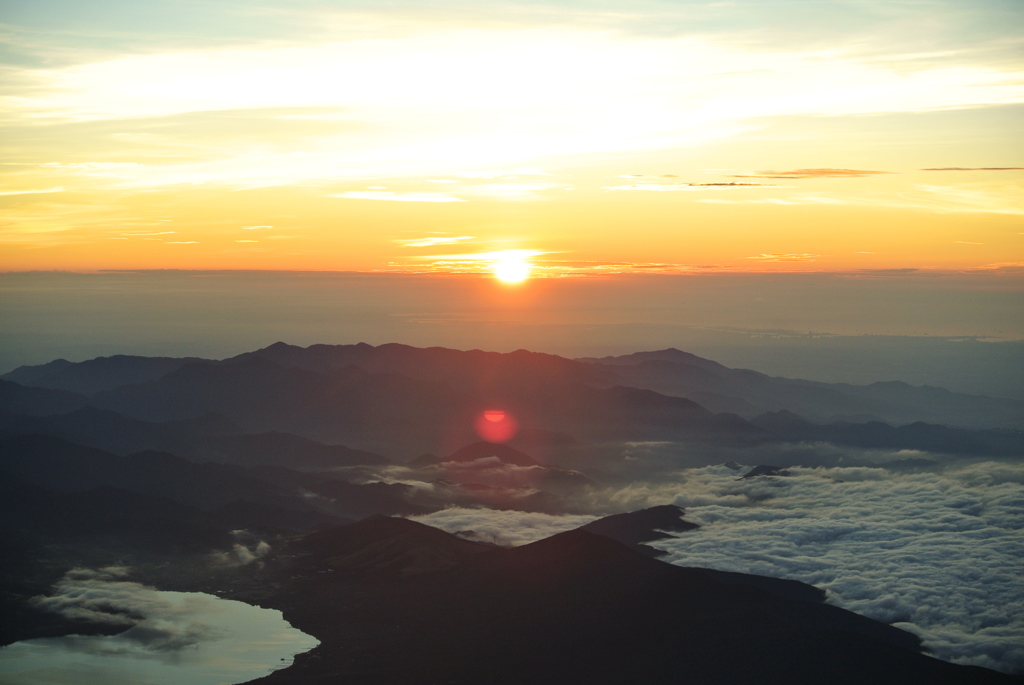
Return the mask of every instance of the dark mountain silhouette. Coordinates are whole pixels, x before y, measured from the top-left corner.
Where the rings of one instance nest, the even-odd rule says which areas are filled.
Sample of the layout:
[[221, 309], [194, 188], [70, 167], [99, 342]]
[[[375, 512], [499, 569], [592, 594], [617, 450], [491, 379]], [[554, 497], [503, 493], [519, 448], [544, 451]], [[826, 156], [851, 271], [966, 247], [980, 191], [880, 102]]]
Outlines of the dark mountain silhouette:
[[484, 442], [478, 442], [461, 448], [443, 460], [447, 462], [471, 462], [483, 459], [496, 458], [504, 463], [520, 466], [535, 466], [539, 465], [537, 461], [525, 453], [503, 444]]
[[324, 469], [356, 465], [377, 465], [391, 463], [388, 459], [380, 455], [339, 445], [327, 445], [292, 434], [271, 431], [264, 433], [248, 435], [212, 436], [194, 442], [194, 453], [212, 461], [250, 466], [266, 465], [283, 466], [294, 469]]
[[295, 435], [273, 431], [259, 434], [242, 434], [239, 427], [219, 414], [206, 414], [197, 418], [163, 422], [153, 422], [130, 418], [113, 411], [84, 407], [68, 414], [39, 417], [0, 416], [0, 431], [13, 435], [47, 435], [121, 455], [148, 450], [166, 451], [193, 460], [235, 464], [246, 466], [274, 465], [297, 469], [326, 469], [345, 466], [389, 463], [386, 458], [369, 452], [351, 449], [341, 445], [327, 445]]
[[628, 546], [633, 550], [649, 556], [660, 556], [663, 552], [642, 543], [673, 537], [675, 536], [663, 531], [682, 532], [699, 528], [697, 524], [683, 520], [684, 510], [674, 505], [661, 505], [638, 511], [607, 516], [582, 526], [582, 530], [610, 538]]
[[95, 395], [92, 402], [97, 406], [110, 408], [132, 417], [153, 421], [167, 421], [185, 419], [212, 412], [221, 413], [242, 425], [245, 420], [252, 427], [274, 420], [282, 410], [290, 406], [305, 404], [327, 390], [331, 380], [301, 369], [285, 368], [260, 358], [251, 358], [231, 364], [204, 361], [184, 365], [156, 380], [122, 387]]
[[210, 463], [195, 463], [168, 453], [149, 451], [120, 456], [47, 436], [29, 435], [0, 439], [0, 473], [48, 489], [64, 492], [80, 492], [104, 485], [145, 495], [165, 497], [183, 505], [209, 511], [240, 501], [286, 510], [333, 516], [359, 517], [379, 512], [409, 514], [429, 512], [431, 508], [414, 505], [403, 498], [409, 486], [377, 484], [358, 485], [278, 468], [265, 470]]
[[132, 492], [105, 485], [96, 486], [76, 492], [56, 492], [6, 474], [0, 481], [0, 508], [4, 528], [17, 531], [20, 536], [44, 544], [73, 544], [82, 549], [98, 543], [106, 547], [114, 541], [123, 548], [138, 552], [167, 554], [185, 552], [196, 553], [231, 547], [232, 538], [224, 528], [203, 512], [166, 498]]
[[[297, 366], [283, 367], [260, 352], [219, 363], [188, 364], [153, 382], [124, 387], [95, 395], [92, 402], [130, 416], [151, 421], [178, 420], [211, 412], [220, 413], [249, 431], [275, 430], [387, 454], [432, 452], [443, 453], [473, 440], [472, 422], [477, 413], [497, 403], [513, 414], [523, 430], [538, 430], [598, 440], [694, 439], [750, 443], [770, 438], [766, 432], [735, 416], [716, 416], [689, 400], [622, 386], [599, 388], [579, 383], [571, 373], [555, 373], [545, 367], [554, 357], [524, 353], [484, 356], [499, 360], [501, 373], [476, 379], [479, 394], [467, 394], [468, 379], [457, 389], [447, 382], [417, 378], [394, 373], [369, 373], [351, 366], [320, 372]], [[445, 350], [442, 357], [456, 359], [462, 353], [475, 360], [476, 354]], [[544, 362], [539, 371], [530, 371], [538, 359]], [[565, 360], [570, 370], [578, 370], [579, 364]], [[288, 355], [296, 355], [302, 348], [288, 348]], [[416, 349], [396, 346], [403, 353]], [[521, 360], [526, 368], [516, 369]]]
[[207, 519], [213, 522], [219, 527], [227, 530], [248, 529], [281, 533], [303, 532], [351, 522], [352, 520], [309, 509], [293, 509], [266, 503], [260, 503], [243, 500], [237, 500], [221, 506], [207, 514]]
[[188, 358], [150, 358], [119, 355], [75, 363], [59, 360], [49, 364], [16, 369], [2, 377], [26, 385], [68, 390], [91, 394], [154, 381], [186, 365], [205, 363], [229, 366], [263, 360], [278, 366], [329, 375], [356, 367], [370, 374], [396, 374], [418, 380], [439, 383], [471, 396], [497, 396], [537, 393], [552, 385], [581, 384], [594, 387], [631, 386], [691, 399], [717, 413], [734, 413], [749, 418], [771, 411], [790, 410], [820, 424], [840, 420], [861, 422], [878, 420], [897, 425], [920, 421], [966, 428], [1024, 428], [1024, 402], [952, 392], [944, 389], [892, 381], [858, 385], [770, 377], [752, 370], [734, 369], [673, 348], [613, 357], [572, 360], [523, 350], [505, 354], [437, 348], [418, 348], [397, 344], [315, 345], [305, 348], [275, 342], [269, 347], [218, 362]]
[[958, 393], [930, 386], [914, 386], [896, 381], [858, 385], [820, 382], [774, 377], [746, 369], [731, 369], [715, 362], [673, 348], [654, 352], [642, 352], [616, 357], [578, 359], [616, 373], [625, 384], [646, 388], [670, 395], [687, 397], [717, 412], [734, 412], [749, 419], [767, 412], [789, 410], [819, 423], [845, 420], [861, 422], [875, 420], [896, 424], [924, 421], [968, 428], [1024, 428], [1024, 402]]
[[186, 364], [201, 361], [198, 357], [178, 358], [118, 355], [109, 357], [101, 357], [86, 361], [74, 363], [61, 359], [42, 365], [20, 367], [4, 375], [5, 379], [31, 386], [70, 391], [88, 395], [122, 386], [155, 380]]
[[360, 519], [375, 514], [398, 516], [426, 514], [445, 507], [448, 503], [408, 484], [377, 481], [363, 482], [351, 482], [334, 477], [331, 472], [300, 471], [278, 466], [257, 466], [245, 468], [247, 472], [268, 482], [291, 486], [301, 493], [303, 498], [321, 507], [328, 507], [331, 513], [350, 518]]
[[[523, 351], [505, 354], [392, 345], [316, 345], [306, 348], [278, 344], [220, 362], [166, 359], [149, 368], [147, 379], [162, 369], [171, 369], [158, 378], [94, 394], [92, 404], [151, 422], [179, 421], [210, 413], [223, 415], [244, 433], [287, 433], [401, 459], [426, 451], [441, 455], [473, 440], [473, 418], [486, 408], [499, 407], [515, 416], [523, 436], [516, 444], [527, 446], [545, 461], [572, 460], [589, 451], [586, 444], [621, 441], [677, 441], [740, 445], [810, 439], [862, 446], [922, 449], [974, 454], [1020, 454], [1024, 448], [1024, 436], [1015, 431], [963, 432], [918, 426], [887, 430], [869, 419], [877, 416], [892, 421], [943, 416], [960, 423], [1012, 424], [1023, 415], [1024, 403], [950, 393], [941, 389], [886, 383], [858, 386], [773, 378], [752, 371], [732, 369], [674, 349], [585, 362]], [[813, 430], [741, 419], [763, 415], [764, 411], [794, 410], [818, 425], [837, 416], [858, 417]], [[125, 365], [124, 379], [144, 358], [103, 358], [103, 368]], [[240, 461], [236, 452], [207, 458]], [[157, 448], [186, 453], [183, 447], [173, 444]]]
[[786, 476], [790, 474], [780, 467], [769, 465], [757, 465], [741, 476], [740, 479], [748, 479], [763, 476]]
[[423, 574], [453, 568], [471, 557], [491, 550], [493, 546], [460, 538], [431, 527], [405, 519], [376, 515], [350, 525], [338, 526], [305, 535], [293, 543], [293, 547], [313, 556], [305, 561], [356, 577], [375, 579]]
[[261, 357], [250, 357], [231, 363], [201, 363], [187, 365], [156, 381], [97, 394], [92, 402], [133, 417], [154, 421], [178, 420], [210, 412], [219, 413], [242, 426], [245, 432], [285, 431], [323, 442], [340, 442], [374, 451], [380, 445], [412, 446], [437, 443], [461, 408], [471, 404], [469, 399], [444, 384], [421, 382], [393, 374], [371, 375], [353, 367], [322, 374], [295, 367], [285, 368]]
[[837, 422], [826, 425], [814, 424], [790, 412], [774, 412], [757, 417], [751, 422], [784, 439], [791, 441], [821, 441], [868, 448], [888, 448], [921, 450], [940, 453], [988, 455], [1024, 455], [1024, 431], [1004, 429], [979, 430], [973, 431], [917, 422], [907, 425], [895, 427], [878, 421], [863, 423]]
[[183, 504], [203, 509], [210, 509], [240, 499], [270, 501], [290, 494], [286, 489], [250, 476], [237, 467], [194, 463], [167, 453], [149, 451], [123, 457], [43, 436], [17, 436], [0, 442], [0, 470], [41, 487], [60, 491], [79, 492], [104, 485], [144, 494], [167, 497]]
[[46, 416], [70, 412], [85, 406], [89, 401], [81, 394], [60, 390], [53, 390], [27, 386], [7, 380], [0, 380], [0, 416], [7, 414], [34, 416]]
[[419, 348], [393, 343], [374, 347], [363, 343], [352, 345], [315, 345], [303, 348], [279, 342], [266, 348], [232, 358], [236, 360], [252, 357], [268, 359], [282, 366], [323, 372], [356, 366], [370, 373], [394, 373], [421, 380], [443, 383], [462, 392], [475, 395], [497, 391], [505, 392], [534, 393], [552, 385], [601, 383], [613, 378], [600, 369], [558, 356], [521, 350], [510, 353], [499, 353], [476, 350], [463, 351], [437, 347]]
[[208, 430], [239, 430], [228, 423], [223, 423], [203, 417], [189, 420], [165, 423], [148, 422], [130, 418], [109, 410], [103, 410], [88, 406], [69, 413], [42, 417], [21, 418], [11, 417], [7, 422], [0, 422], [0, 428], [6, 433], [14, 435], [46, 435], [122, 455], [145, 450], [160, 450], [183, 454], [191, 452], [189, 445], [192, 440]]
[[[296, 542], [292, 555], [269, 561], [270, 577], [256, 589], [262, 604], [282, 608], [288, 621], [321, 640], [321, 647], [296, 659], [296, 665], [259, 680], [266, 683], [526, 683], [754, 683], [1012, 683], [1016, 679], [983, 669], [952, 665], [920, 654], [917, 636], [820, 602], [820, 594], [808, 591], [809, 602], [777, 595], [734, 573], [726, 582], [702, 570], [677, 567], [640, 555], [613, 540], [581, 530], [570, 531], [515, 549], [488, 549], [443, 533], [423, 530], [421, 524], [374, 519], [308, 536]], [[272, 577], [297, 577], [301, 582], [275, 586]]]
[[[699, 528], [698, 524], [683, 520], [684, 510], [674, 505], [661, 505], [633, 512], [611, 515], [582, 526], [580, 530], [604, 536], [626, 545], [631, 549], [646, 556], [656, 557], [665, 553], [644, 543], [674, 537]], [[798, 581], [707, 569], [690, 569], [702, 572], [719, 583], [752, 585], [781, 598], [812, 602], [819, 602], [825, 599], [825, 591]]]

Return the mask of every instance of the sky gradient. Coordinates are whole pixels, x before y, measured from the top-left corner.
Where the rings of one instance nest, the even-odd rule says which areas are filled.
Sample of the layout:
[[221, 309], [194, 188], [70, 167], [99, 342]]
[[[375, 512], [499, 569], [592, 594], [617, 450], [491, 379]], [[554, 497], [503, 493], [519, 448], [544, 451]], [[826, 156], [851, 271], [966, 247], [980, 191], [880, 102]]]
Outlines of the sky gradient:
[[879, 269], [1002, 272], [1019, 285], [1024, 262], [1024, 73], [1021, 4], [1014, 2], [603, 2], [429, 3], [184, 1], [171, 3], [41, 0], [31, 3], [2, 1], [4, 73], [0, 119], [6, 150], [0, 172], [0, 270], [249, 269], [396, 272], [477, 272], [491, 269], [496, 251], [523, 250], [538, 276], [715, 271], [853, 271]]

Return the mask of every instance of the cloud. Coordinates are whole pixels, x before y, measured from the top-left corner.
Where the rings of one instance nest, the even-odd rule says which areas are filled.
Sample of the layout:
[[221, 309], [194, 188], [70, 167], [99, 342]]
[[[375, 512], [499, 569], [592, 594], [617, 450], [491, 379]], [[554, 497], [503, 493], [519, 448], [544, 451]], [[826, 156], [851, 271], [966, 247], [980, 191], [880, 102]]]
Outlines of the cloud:
[[845, 204], [850, 201], [824, 196], [800, 194], [801, 195], [793, 195], [787, 198], [770, 198], [733, 200], [717, 199], [699, 199], [695, 202], [713, 204], [763, 204], [788, 206], [809, 205], [826, 205]]
[[[216, 566], [244, 566], [264, 557], [270, 552], [271, 548], [269, 544], [262, 540], [251, 539], [241, 531], [236, 531], [236, 537], [240, 538], [241, 542], [235, 543], [230, 550], [223, 552], [215, 552], [211, 555], [211, 559]], [[248, 546], [242, 542], [249, 542]]]
[[[1024, 94], [1019, 71], [978, 56], [908, 56], [898, 47], [868, 54], [862, 44], [828, 48], [756, 45], [714, 32], [703, 36], [665, 31], [641, 35], [576, 22], [528, 28], [489, 21], [478, 25], [426, 23], [401, 14], [349, 16], [340, 31], [266, 43], [187, 47], [116, 54], [83, 54], [81, 62], [46, 68], [12, 66], [9, 114], [25, 130], [41, 121], [118, 121], [122, 153], [148, 141], [162, 150], [149, 165], [116, 171], [125, 178], [116, 187], [153, 187], [197, 182], [242, 186], [320, 184], [327, 180], [396, 176], [441, 179], [461, 168], [516, 168], [574, 155], [603, 155], [665, 150], [704, 144], [756, 130], [774, 116], [854, 116], [875, 113], [912, 112], [1018, 103]], [[206, 115], [216, 112], [248, 113], [245, 138], [202, 147], [199, 157], [195, 140], [153, 135], [152, 119]], [[326, 124], [311, 133], [306, 127], [280, 129], [283, 118]], [[96, 177], [96, 169], [68, 167], [64, 171]]]
[[764, 171], [748, 174], [735, 174], [730, 176], [736, 178], [759, 178], [782, 179], [827, 178], [853, 178], [895, 173], [894, 172], [827, 168], [814, 168], [812, 169], [800, 169], [789, 171]]
[[772, 184], [728, 182], [724, 183], [689, 183], [667, 184], [656, 184], [650, 183], [619, 186], [606, 186], [601, 190], [612, 191], [647, 191], [660, 192], [683, 191], [694, 191], [710, 189], [729, 189], [759, 187], [778, 187]]
[[441, 244], [454, 244], [463, 241], [475, 239], [475, 236], [458, 236], [456, 237], [431, 237], [407, 240], [401, 239], [397, 239], [392, 241], [406, 247], [428, 247]]
[[701, 524], [702, 528], [652, 545], [667, 551], [670, 563], [798, 579], [828, 590], [829, 602], [919, 634], [935, 657], [1012, 672], [1024, 671], [1024, 597], [1020, 592], [1020, 560], [1024, 554], [1024, 465], [986, 462], [904, 474], [880, 468], [789, 468], [790, 476], [737, 480], [737, 472], [721, 465], [680, 472], [674, 503], [686, 508], [686, 519]]
[[[573, 509], [588, 515], [558, 515], [455, 507], [413, 519], [470, 538], [506, 545], [525, 544], [584, 524], [601, 515], [671, 503], [685, 508], [685, 519], [700, 524], [703, 528], [655, 543], [670, 563], [797, 579], [828, 590], [829, 602], [918, 634], [937, 658], [1011, 672], [1024, 670], [1024, 599], [1019, 592], [1019, 564], [1024, 552], [1024, 465], [1011, 462], [978, 462], [913, 451], [850, 450], [821, 444], [737, 450], [733, 455], [787, 467], [788, 477], [738, 478], [751, 467], [717, 465], [670, 469], [671, 458], [693, 461], [730, 458], [729, 454], [691, 454], [692, 449], [674, 443], [646, 442], [623, 445], [623, 454], [633, 455], [636, 477], [624, 474], [622, 484], [588, 488], [570, 498]], [[645, 470], [644, 462], [658, 461], [663, 470]]]
[[[958, 213], [986, 213], [1024, 215], [1024, 199], [1019, 188], [1007, 188], [996, 190], [918, 184], [914, 186], [918, 194], [904, 194], [909, 201], [902, 206], [917, 207], [939, 212]], [[895, 202], [892, 206], [901, 206]]]
[[[39, 608], [76, 620], [113, 627], [143, 627], [142, 631], [126, 636], [130, 641], [136, 636], [142, 636], [137, 642], [155, 642], [160, 650], [164, 645], [175, 645], [180, 648], [186, 645], [166, 629], [162, 638], [153, 630], [155, 624], [165, 624], [170, 616], [184, 617], [181, 613], [175, 610], [172, 602], [153, 589], [124, 580], [126, 570], [115, 566], [97, 570], [82, 568], [71, 569], [53, 588], [55, 592], [49, 596], [33, 598], [33, 603]], [[153, 624], [142, 626], [152, 619]]]
[[746, 257], [749, 259], [770, 262], [787, 262], [810, 261], [814, 261], [823, 255], [804, 253], [762, 253], [764, 254]]
[[540, 191], [550, 190], [560, 186], [556, 184], [544, 183], [505, 183], [484, 184], [466, 187], [459, 191], [463, 194], [491, 199], [521, 201], [542, 200], [545, 196], [539, 195]]
[[594, 515], [554, 515], [539, 513], [502, 510], [463, 508], [451, 508], [423, 516], [409, 517], [413, 520], [454, 533], [463, 533], [464, 537], [491, 542], [504, 546], [517, 546], [543, 539], [562, 532], [580, 527], [599, 517]]
[[351, 191], [342, 193], [329, 195], [329, 197], [348, 199], [408, 202], [447, 203], [457, 202], [465, 202], [466, 200], [448, 194], [421, 192], [398, 193], [391, 191]]
[[1024, 271], [1024, 262], [1003, 262], [999, 263], [994, 263], [978, 267], [977, 270], [982, 271], [1004, 271], [1016, 273], [1019, 272]]
[[999, 167], [977, 168], [947, 167], [945, 168], [930, 168], [920, 169], [923, 171], [1009, 171], [1024, 170], [1024, 167]]
[[975, 189], [952, 186], [940, 186], [917, 184], [909, 191], [892, 194], [847, 195], [841, 198], [819, 195], [795, 194], [785, 198], [733, 199], [705, 198], [695, 200], [696, 202], [712, 204], [762, 204], [785, 205], [845, 205], [867, 207], [880, 207], [939, 213], [963, 213], [1024, 214], [1024, 201], [1018, 188], [1007, 188], [999, 190]]
[[[510, 259], [528, 261], [537, 256], [548, 253], [540, 251], [523, 249], [513, 249], [490, 252], [438, 255], [429, 255], [416, 257], [417, 260], [432, 260], [427, 268], [432, 271], [448, 272], [475, 273], [490, 272], [498, 262]], [[531, 267], [535, 266], [531, 261]]]
[[243, 226], [241, 230], [265, 230], [275, 228], [271, 225], [255, 225], [251, 226]]
[[33, 189], [4, 191], [0, 191], [0, 196], [9, 196], [31, 194], [43, 194], [64, 192], [64, 187], [60, 186], [42, 189]]

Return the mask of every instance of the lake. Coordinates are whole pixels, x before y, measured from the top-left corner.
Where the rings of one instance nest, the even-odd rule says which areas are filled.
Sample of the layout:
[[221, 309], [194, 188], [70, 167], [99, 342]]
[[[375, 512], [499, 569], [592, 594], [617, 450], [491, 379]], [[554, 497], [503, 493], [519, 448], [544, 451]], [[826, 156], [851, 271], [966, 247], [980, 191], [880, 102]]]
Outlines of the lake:
[[145, 608], [145, 616], [125, 631], [115, 636], [71, 636], [25, 640], [0, 649], [0, 685], [228, 685], [246, 682], [291, 665], [295, 655], [308, 651], [319, 644], [318, 640], [292, 627], [280, 612], [206, 594], [173, 592], [133, 586], [133, 599]]

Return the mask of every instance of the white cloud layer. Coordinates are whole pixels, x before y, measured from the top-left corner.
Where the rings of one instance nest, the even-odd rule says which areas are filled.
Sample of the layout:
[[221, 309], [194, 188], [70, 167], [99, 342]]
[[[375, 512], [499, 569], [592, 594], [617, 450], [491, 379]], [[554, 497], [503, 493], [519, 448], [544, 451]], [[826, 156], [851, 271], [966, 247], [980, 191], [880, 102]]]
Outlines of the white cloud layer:
[[[451, 508], [423, 516], [409, 517], [413, 520], [454, 533], [462, 533], [467, 537], [506, 546], [516, 546], [531, 543], [584, 525], [600, 517], [591, 515], [553, 515], [541, 513], [504, 510], [460, 508]], [[467, 533], [473, 531], [473, 536]]]
[[703, 526], [698, 530], [651, 544], [670, 553], [665, 559], [673, 563], [795, 579], [826, 589], [833, 604], [917, 633], [937, 658], [1010, 672], [1024, 672], [1024, 597], [1021, 567], [1024, 551], [1024, 466], [987, 462], [937, 472], [897, 473], [878, 468], [789, 468], [790, 476], [738, 480], [736, 471], [720, 466], [685, 471], [674, 501], [687, 509], [686, 518]]
[[[999, 462], [953, 463], [928, 470], [899, 472], [873, 466], [837, 467], [786, 467], [789, 476], [740, 479], [744, 471], [720, 465], [680, 470], [652, 481], [584, 491], [573, 499], [574, 509], [614, 514], [672, 502], [686, 509], [685, 519], [700, 524], [702, 528], [650, 544], [667, 552], [663, 558], [671, 563], [801, 580], [827, 590], [833, 604], [918, 634], [936, 658], [1011, 672], [1024, 672], [1024, 573], [1024, 465]], [[598, 517], [593, 515], [560, 515], [483, 509], [453, 508], [413, 519], [454, 533], [475, 531], [471, 538], [509, 546], [524, 544], [584, 525]]]

